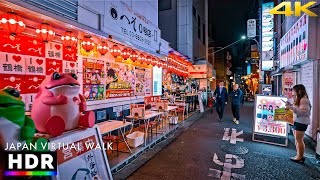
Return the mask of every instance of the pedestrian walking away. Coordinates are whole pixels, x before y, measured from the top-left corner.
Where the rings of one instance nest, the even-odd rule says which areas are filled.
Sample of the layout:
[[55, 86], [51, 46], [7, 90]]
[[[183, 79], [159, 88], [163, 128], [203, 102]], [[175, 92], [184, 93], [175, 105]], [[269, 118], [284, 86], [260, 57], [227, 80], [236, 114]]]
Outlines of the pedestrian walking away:
[[294, 117], [293, 132], [295, 138], [295, 142], [297, 153], [296, 157], [291, 157], [290, 160], [294, 162], [300, 163], [304, 163], [305, 159], [304, 155], [305, 145], [303, 138], [304, 140], [304, 135], [311, 120], [310, 115], [311, 117], [311, 105], [305, 88], [303, 85], [299, 84], [300, 85], [295, 85], [293, 88], [292, 94], [294, 98], [294, 103], [292, 104], [288, 102], [286, 104], [286, 109], [289, 109], [293, 111], [295, 115]]
[[234, 84], [233, 87], [233, 89], [231, 93], [232, 100], [231, 104], [233, 116], [233, 121], [235, 124], [239, 124], [240, 116], [240, 109], [242, 105], [243, 107], [244, 99], [244, 93], [239, 89], [239, 85], [238, 84]]
[[225, 105], [227, 104], [228, 98], [228, 94], [227, 90], [224, 85], [224, 83], [222, 80], [217, 87], [214, 92], [215, 102], [215, 107], [219, 117], [219, 120], [222, 121], [223, 119]]

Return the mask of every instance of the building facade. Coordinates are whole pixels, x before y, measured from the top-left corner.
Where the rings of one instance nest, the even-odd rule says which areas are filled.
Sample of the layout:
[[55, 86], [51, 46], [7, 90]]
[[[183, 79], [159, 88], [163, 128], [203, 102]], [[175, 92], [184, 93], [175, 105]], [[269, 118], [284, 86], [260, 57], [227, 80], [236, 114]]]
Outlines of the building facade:
[[[276, 44], [275, 49], [277, 49], [274, 65], [275, 70], [271, 73], [274, 81], [275, 90], [274, 94], [288, 96], [290, 100], [292, 97], [292, 87], [297, 84], [302, 84], [306, 87], [308, 95], [312, 105], [312, 116], [311, 114], [312, 121], [306, 133], [308, 136], [316, 140], [316, 132], [320, 127], [319, 98], [319, 80], [319, 64], [320, 54], [318, 50], [319, 48], [320, 36], [320, 19], [317, 17], [311, 17], [304, 14], [300, 17], [279, 15], [275, 18], [275, 30], [276, 34], [275, 38]], [[316, 7], [311, 9], [314, 13], [319, 14], [319, 10], [318, 6], [320, 1], [317, 1]], [[309, 0], [305, 0], [300, 2], [305, 5]], [[275, 5], [280, 3], [283, 1], [275, 1]], [[290, 1], [294, 4], [295, 1]]]
[[170, 43], [170, 47], [177, 50], [183, 54], [189, 57], [193, 61], [202, 59], [203, 61], [208, 59], [208, 20], [207, 0], [204, 1], [194, 0], [178, 1], [180, 0], [159, 0], [159, 27], [162, 33], [162, 38]]

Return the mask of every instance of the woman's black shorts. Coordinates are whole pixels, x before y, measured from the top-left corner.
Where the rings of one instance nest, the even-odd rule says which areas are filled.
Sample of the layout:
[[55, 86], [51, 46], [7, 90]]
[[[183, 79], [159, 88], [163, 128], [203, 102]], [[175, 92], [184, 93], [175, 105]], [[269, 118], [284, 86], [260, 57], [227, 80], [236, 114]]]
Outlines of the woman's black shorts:
[[294, 124], [292, 128], [295, 130], [300, 131], [306, 131], [308, 126], [308, 125], [303, 124], [296, 122], [294, 122]]

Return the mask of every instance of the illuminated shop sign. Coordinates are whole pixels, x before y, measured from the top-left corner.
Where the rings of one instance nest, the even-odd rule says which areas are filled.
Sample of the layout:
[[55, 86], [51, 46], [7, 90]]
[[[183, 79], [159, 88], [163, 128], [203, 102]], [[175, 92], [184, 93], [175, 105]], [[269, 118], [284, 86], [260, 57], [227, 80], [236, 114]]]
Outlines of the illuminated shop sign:
[[[269, 2], [267, 3], [262, 4], [262, 44], [261, 42], [262, 50], [262, 57], [261, 56], [262, 63], [261, 67], [262, 71], [269, 71], [272, 69], [273, 65], [273, 54], [274, 40], [273, 40], [274, 16], [268, 12], [274, 7], [274, 3], [273, 2]], [[267, 56], [264, 56], [263, 54], [267, 54], [272, 56], [271, 57]]]

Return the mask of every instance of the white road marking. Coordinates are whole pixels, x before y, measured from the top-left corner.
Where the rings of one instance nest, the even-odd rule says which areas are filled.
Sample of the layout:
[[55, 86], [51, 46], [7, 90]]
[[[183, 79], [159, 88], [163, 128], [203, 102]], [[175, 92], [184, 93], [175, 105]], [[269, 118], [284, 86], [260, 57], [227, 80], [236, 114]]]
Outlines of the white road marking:
[[243, 134], [243, 130], [237, 133], [237, 130], [232, 128], [231, 136], [229, 136], [230, 128], [225, 128], [225, 130], [222, 140], [227, 141], [231, 140], [230, 141], [231, 144], [236, 144], [237, 141], [242, 142], [243, 142], [243, 138], [237, 138], [237, 136], [239, 136]]
[[[218, 157], [216, 153], [215, 153], [213, 158], [213, 162], [220, 166], [223, 166], [223, 171], [215, 169], [209, 168], [209, 171], [208, 176], [211, 177], [216, 178], [220, 178], [221, 180], [225, 180], [236, 179], [243, 180], [245, 179], [245, 175], [244, 175], [233, 173], [231, 171], [236, 168], [237, 169], [243, 168], [245, 164], [244, 163], [244, 159], [235, 155], [230, 154], [226, 154], [225, 157], [225, 162], [221, 162]], [[232, 159], [235, 159], [235, 164], [232, 164]]]

